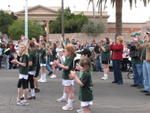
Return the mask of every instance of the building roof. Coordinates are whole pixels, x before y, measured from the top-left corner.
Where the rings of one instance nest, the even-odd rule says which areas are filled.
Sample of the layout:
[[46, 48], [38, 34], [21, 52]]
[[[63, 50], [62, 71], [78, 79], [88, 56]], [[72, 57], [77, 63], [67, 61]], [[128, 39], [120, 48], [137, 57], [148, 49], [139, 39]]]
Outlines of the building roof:
[[[85, 16], [92, 17], [93, 15], [93, 11], [75, 11], [72, 13], [77, 14], [84, 14]], [[107, 15], [107, 12], [106, 12], [104, 12], [102, 13], [103, 17], [107, 17], [108, 19], [109, 15]], [[98, 17], [100, 17], [100, 13], [99, 12], [95, 12], [95, 16]]]
[[[28, 9], [29, 12], [36, 9], [41, 8], [54, 13], [57, 13], [57, 11], [47, 7], [41, 5], [37, 5], [37, 6], [32, 7]], [[20, 14], [24, 14], [25, 12], [25, 10], [21, 10], [21, 11], [15, 13], [16, 15]]]

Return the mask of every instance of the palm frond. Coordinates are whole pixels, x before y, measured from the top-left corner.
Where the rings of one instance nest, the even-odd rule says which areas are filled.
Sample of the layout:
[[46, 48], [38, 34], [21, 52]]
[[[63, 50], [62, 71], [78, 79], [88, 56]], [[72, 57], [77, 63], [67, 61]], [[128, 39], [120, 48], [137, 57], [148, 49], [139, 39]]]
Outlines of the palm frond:
[[[109, 0], [97, 0], [97, 7], [99, 8], [104, 1], [104, 6], [106, 6], [106, 5], [108, 1]], [[129, 0], [130, 6], [131, 9], [133, 6], [133, 4], [135, 4], [135, 8], [138, 0]], [[141, 0], [139, 1], [143, 2], [144, 6], [147, 6], [148, 3], [150, 3], [150, 0]], [[111, 3], [114, 8], [115, 4], [116, 0], [111, 0]], [[123, 0], [126, 1], [128, 0]], [[88, 0], [90, 1], [92, 0]]]

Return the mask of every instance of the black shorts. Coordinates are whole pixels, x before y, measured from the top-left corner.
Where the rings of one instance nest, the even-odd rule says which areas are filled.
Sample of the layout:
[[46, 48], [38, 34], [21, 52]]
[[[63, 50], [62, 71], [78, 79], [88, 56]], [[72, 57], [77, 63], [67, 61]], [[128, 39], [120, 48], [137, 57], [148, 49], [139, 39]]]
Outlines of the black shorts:
[[25, 79], [19, 79], [18, 82], [17, 87], [20, 88], [27, 89], [28, 86], [27, 85], [28, 81]]
[[28, 89], [30, 84], [30, 88], [33, 89], [34, 89], [34, 78], [33, 80], [34, 75], [31, 75], [29, 74], [27, 82], [27, 87]]
[[109, 61], [102, 61], [102, 64], [109, 64]]
[[34, 77], [38, 77], [40, 72], [40, 65], [37, 65], [36, 68], [36, 72]]

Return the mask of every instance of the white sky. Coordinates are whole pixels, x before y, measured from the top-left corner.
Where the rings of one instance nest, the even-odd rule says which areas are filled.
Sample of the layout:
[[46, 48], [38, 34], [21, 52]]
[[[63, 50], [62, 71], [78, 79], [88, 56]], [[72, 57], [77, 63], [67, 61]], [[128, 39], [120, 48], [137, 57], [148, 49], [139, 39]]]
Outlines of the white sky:
[[[130, 10], [129, 3], [127, 2], [124, 3], [123, 12], [123, 22], [144, 22], [149, 20], [150, 14], [150, 4], [146, 7], [144, 7], [142, 2], [138, 2], [137, 4], [137, 8], [136, 8], [133, 6], [132, 10]], [[2, 0], [0, 4], [0, 9], [8, 10], [9, 9], [15, 12], [18, 11], [22, 10], [25, 4], [25, 0]], [[65, 7], [70, 7], [72, 11], [87, 11], [88, 4], [88, 0], [64, 0], [65, 4]], [[50, 7], [51, 6], [61, 6], [61, 0], [28, 0], [29, 3], [27, 4], [30, 6], [41, 5]], [[109, 21], [110, 22], [114, 22], [115, 20], [115, 8], [112, 8], [111, 4], [108, 3], [106, 10], [110, 16]], [[89, 10], [93, 9], [92, 8], [92, 6], [90, 4]], [[10, 8], [7, 6], [10, 5]]]

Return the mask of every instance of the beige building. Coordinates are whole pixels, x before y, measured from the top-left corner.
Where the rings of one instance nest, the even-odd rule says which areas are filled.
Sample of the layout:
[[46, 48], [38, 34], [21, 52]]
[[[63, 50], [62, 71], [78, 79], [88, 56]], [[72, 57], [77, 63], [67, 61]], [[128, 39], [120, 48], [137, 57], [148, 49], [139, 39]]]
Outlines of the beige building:
[[[56, 19], [57, 17], [57, 13], [58, 15], [56, 8], [55, 10], [53, 9], [48, 8], [40, 5], [34, 7], [32, 7], [28, 9], [28, 13], [29, 19], [38, 20], [40, 23], [41, 24], [45, 26], [46, 33], [48, 34], [49, 32], [49, 22]], [[24, 19], [25, 13], [25, 11], [23, 10], [15, 13], [19, 19]]]
[[[45, 25], [45, 29], [47, 34], [49, 34], [49, 22], [56, 19], [58, 14], [58, 9], [59, 11], [60, 7], [46, 7], [39, 5], [38, 6], [32, 7], [28, 9], [29, 20], [30, 19], [39, 20], [39, 22], [43, 25]], [[87, 12], [77, 11], [72, 13], [77, 14], [81, 14], [81, 13], [88, 17], [89, 19], [93, 19], [93, 12], [91, 11]], [[23, 10], [15, 13], [19, 19], [24, 19], [25, 11]], [[108, 13], [103, 13], [103, 20], [106, 24], [107, 22], [107, 21], [109, 17], [107, 14]], [[99, 13], [95, 13], [95, 19], [98, 20], [100, 19], [100, 15]]]
[[[29, 15], [29, 19], [39, 20], [39, 23], [45, 26], [45, 29], [48, 36], [50, 37], [49, 32], [49, 22], [56, 19], [58, 14], [58, 9], [59, 11], [60, 7], [46, 7], [39, 5], [38, 6], [32, 7], [28, 9]], [[148, 27], [150, 27], [150, 21], [146, 21], [148, 22], [138, 23], [123, 23], [123, 34], [127, 34], [124, 36], [129, 37], [131, 33], [136, 32], [145, 32]], [[115, 27], [115, 23], [112, 23], [108, 22], [109, 14], [108, 16], [106, 12], [103, 12], [102, 17], [103, 21], [104, 21], [106, 26], [106, 30], [105, 33], [98, 37], [113, 37], [116, 35], [114, 35], [116, 30]], [[88, 17], [88, 18], [92, 20], [94, 19], [93, 16], [93, 12], [91, 11], [76, 11], [72, 13], [77, 14], [83, 14]], [[24, 10], [20, 11], [15, 13], [19, 19], [24, 19], [24, 14], [25, 16], [24, 12], [25, 14]], [[95, 20], [97, 20], [97, 21], [101, 19], [100, 13], [96, 12], [95, 15]], [[81, 36], [76, 36], [79, 37]], [[81, 37], [83, 37], [82, 35]]]

